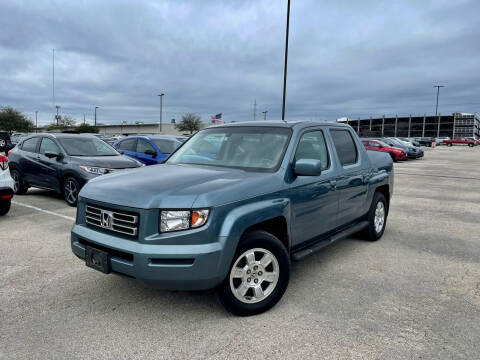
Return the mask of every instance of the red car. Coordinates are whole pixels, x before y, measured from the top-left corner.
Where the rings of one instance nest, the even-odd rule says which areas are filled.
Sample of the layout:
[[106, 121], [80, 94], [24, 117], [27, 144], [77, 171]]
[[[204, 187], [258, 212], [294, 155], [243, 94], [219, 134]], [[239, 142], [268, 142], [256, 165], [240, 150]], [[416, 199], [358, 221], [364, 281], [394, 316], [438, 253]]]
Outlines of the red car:
[[458, 137], [460, 138], [451, 139], [447, 140], [443, 140], [443, 144], [446, 144], [447, 146], [451, 146], [455, 144], [467, 145], [470, 147], [472, 147], [476, 145], [476, 141], [471, 139], [462, 138]]
[[392, 158], [394, 162], [401, 160], [406, 160], [407, 158], [405, 153], [403, 149], [394, 147], [392, 147], [386, 144], [379, 140], [368, 140], [364, 139], [366, 140], [361, 140], [365, 148], [369, 150], [374, 150], [388, 152]]

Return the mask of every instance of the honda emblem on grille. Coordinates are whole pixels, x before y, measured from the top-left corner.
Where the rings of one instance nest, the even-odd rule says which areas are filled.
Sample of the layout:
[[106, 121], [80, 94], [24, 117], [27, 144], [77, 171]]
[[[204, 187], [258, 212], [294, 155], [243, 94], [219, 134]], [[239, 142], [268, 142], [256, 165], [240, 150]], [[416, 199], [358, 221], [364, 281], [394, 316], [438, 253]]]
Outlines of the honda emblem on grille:
[[113, 219], [112, 212], [104, 210], [102, 210], [101, 213], [101, 226], [104, 228], [108, 229], [112, 229], [112, 221]]

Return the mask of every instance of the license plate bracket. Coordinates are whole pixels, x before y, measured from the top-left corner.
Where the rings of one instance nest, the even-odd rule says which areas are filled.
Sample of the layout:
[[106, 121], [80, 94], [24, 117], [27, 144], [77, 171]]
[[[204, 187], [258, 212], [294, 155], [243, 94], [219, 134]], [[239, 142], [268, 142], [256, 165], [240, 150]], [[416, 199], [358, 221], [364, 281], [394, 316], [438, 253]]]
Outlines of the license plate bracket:
[[102, 272], [106, 274], [110, 273], [110, 269], [108, 256], [109, 257], [107, 252], [88, 246], [86, 246], [85, 255], [85, 260], [87, 266]]

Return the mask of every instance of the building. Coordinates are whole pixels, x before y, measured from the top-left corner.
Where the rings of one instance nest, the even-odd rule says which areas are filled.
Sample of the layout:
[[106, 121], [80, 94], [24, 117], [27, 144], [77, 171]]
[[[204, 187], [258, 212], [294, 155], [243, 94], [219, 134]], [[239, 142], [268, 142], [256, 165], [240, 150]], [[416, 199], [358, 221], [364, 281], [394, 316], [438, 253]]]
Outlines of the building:
[[452, 138], [459, 137], [471, 137], [480, 138], [480, 116], [476, 113], [472, 114], [462, 113], [454, 113], [451, 115], [440, 115], [436, 116], [426, 115], [422, 116], [394, 117], [387, 117], [383, 116], [379, 118], [360, 119], [355, 120], [343, 118], [336, 121], [350, 124], [360, 137], [448, 137]]
[[121, 134], [125, 135], [136, 134], [160, 134], [177, 135], [181, 135], [184, 133], [177, 130], [174, 123], [162, 123], [162, 127], [160, 132], [159, 123], [139, 123], [137, 124], [117, 124], [97, 125], [100, 134]]

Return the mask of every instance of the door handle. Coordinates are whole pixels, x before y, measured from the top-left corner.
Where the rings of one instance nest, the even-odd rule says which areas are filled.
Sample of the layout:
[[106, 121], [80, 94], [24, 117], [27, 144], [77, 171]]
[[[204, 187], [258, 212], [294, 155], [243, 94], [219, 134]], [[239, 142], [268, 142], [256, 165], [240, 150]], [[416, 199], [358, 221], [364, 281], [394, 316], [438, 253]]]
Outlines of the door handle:
[[334, 190], [338, 189], [337, 188], [337, 184], [336, 180], [330, 180], [329, 182], [331, 186], [333, 189]]

